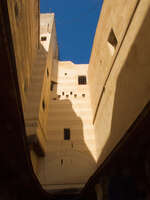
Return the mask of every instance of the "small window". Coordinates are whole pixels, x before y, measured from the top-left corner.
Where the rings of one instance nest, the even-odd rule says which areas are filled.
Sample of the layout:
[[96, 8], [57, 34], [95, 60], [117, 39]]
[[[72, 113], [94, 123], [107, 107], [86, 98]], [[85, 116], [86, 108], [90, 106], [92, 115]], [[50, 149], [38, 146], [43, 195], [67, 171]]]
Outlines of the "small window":
[[51, 80], [50, 90], [53, 91], [55, 83], [56, 85], [57, 83], [53, 81], [52, 82]]
[[66, 77], [67, 73], [65, 73], [65, 75]]
[[47, 77], [49, 77], [49, 70], [47, 68]]
[[62, 95], [58, 95], [58, 98], [62, 97], [60, 96]]
[[61, 159], [61, 167], [63, 164], [63, 159]]
[[74, 94], [75, 99], [77, 96], [77, 94]]
[[45, 109], [45, 101], [43, 99], [42, 104], [43, 112]]
[[57, 100], [57, 98], [53, 98], [52, 100]]
[[85, 94], [82, 94], [82, 97], [85, 97]]
[[86, 83], [86, 76], [78, 76], [78, 84], [81, 85], [85, 85]]
[[54, 87], [54, 83], [52, 82], [51, 81], [50, 90], [53, 91]]
[[70, 129], [68, 128], [64, 128], [64, 140], [70, 140]]
[[70, 92], [70, 96], [71, 95], [74, 93]]
[[62, 95], [64, 95], [64, 92], [62, 92]]
[[66, 98], [70, 97], [68, 96], [70, 95], [66, 95]]
[[111, 55], [113, 55], [115, 50], [118, 43], [117, 39], [114, 33], [113, 29], [111, 29], [108, 39], [108, 45]]
[[41, 41], [46, 41], [47, 39], [47, 37], [46, 36], [42, 36], [41, 39]]

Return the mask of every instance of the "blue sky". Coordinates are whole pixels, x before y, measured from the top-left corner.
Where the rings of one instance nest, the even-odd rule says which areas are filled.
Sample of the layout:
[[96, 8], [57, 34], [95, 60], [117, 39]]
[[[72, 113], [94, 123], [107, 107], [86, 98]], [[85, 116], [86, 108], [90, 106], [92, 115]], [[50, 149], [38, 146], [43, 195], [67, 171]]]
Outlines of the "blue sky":
[[59, 47], [59, 60], [70, 60], [75, 63], [77, 64], [82, 63], [88, 63], [90, 58], [91, 50], [97, 23], [99, 16], [102, 3], [102, 0], [40, 0], [40, 12], [43, 13], [50, 12], [50, 11], [55, 13], [56, 28], [58, 45]]

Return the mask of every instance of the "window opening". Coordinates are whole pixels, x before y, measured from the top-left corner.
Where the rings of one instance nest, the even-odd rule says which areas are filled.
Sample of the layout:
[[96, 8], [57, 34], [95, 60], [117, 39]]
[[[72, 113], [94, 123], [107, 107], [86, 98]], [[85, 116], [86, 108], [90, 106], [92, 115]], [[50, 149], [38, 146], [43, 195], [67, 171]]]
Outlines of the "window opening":
[[49, 77], [49, 70], [47, 68], [47, 77]]
[[47, 37], [46, 36], [42, 36], [41, 39], [41, 41], [46, 41], [47, 39]]
[[113, 55], [115, 51], [116, 47], [118, 43], [117, 39], [113, 30], [114, 29], [111, 29], [108, 39], [108, 45], [111, 55]]
[[56, 85], [57, 83], [53, 81], [52, 82], [51, 80], [50, 90], [53, 91], [55, 83]]
[[43, 99], [42, 104], [43, 112], [45, 109], [45, 101]]
[[64, 128], [64, 140], [70, 140], [70, 128]]
[[61, 167], [63, 164], [63, 159], [61, 159]]
[[81, 85], [85, 85], [86, 83], [86, 76], [78, 76], [78, 84]]

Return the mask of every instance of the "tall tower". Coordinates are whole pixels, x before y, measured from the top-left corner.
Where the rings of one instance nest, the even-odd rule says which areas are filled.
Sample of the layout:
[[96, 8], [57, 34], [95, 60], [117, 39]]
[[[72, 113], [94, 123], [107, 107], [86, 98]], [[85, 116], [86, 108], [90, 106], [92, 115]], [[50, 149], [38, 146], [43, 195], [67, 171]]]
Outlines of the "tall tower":
[[[46, 125], [48, 114], [49, 98], [50, 92], [51, 70], [52, 72], [53, 62], [54, 56], [57, 56], [56, 40], [55, 42], [54, 38], [55, 27], [54, 18], [54, 14], [40, 14], [40, 21], [41, 24], [40, 29], [40, 41], [36, 56], [31, 72], [31, 76], [30, 85], [27, 92], [27, 101], [24, 114], [26, 126], [27, 133], [30, 147], [31, 147], [31, 155], [35, 171], [37, 171], [38, 165], [38, 156], [44, 156], [45, 154], [47, 145], [46, 144], [45, 133], [46, 135]], [[55, 48], [52, 47], [55, 46]]]

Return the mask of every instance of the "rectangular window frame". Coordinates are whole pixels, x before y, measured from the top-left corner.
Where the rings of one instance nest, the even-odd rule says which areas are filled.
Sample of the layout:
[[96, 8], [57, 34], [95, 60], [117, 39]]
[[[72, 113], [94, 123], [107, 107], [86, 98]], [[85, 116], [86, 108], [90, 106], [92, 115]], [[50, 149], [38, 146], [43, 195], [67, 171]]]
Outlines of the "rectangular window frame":
[[64, 128], [64, 140], [70, 140], [71, 136], [70, 133], [70, 128]]
[[86, 85], [87, 83], [87, 77], [85, 75], [81, 75], [79, 76], [78, 77], [78, 85]]

